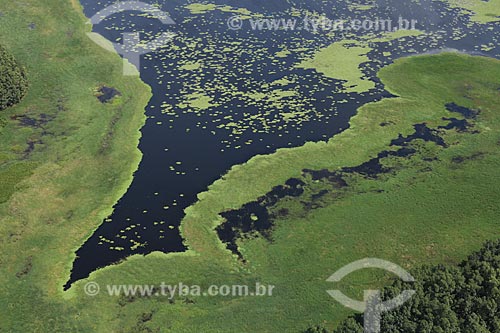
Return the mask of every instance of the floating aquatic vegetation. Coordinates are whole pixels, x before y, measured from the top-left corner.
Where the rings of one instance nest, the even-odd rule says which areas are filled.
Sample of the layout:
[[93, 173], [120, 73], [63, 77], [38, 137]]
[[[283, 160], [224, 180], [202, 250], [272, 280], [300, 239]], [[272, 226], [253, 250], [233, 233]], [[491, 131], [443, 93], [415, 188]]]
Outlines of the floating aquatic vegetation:
[[366, 46], [362, 46], [353, 40], [345, 40], [341, 42], [337, 42], [321, 50], [310, 60], [305, 60], [297, 66], [298, 68], [313, 69], [329, 77], [345, 81], [345, 92], [364, 92], [374, 88], [375, 84], [363, 75], [360, 68], [360, 64], [370, 61], [366, 54], [372, 49]]
[[[111, 222], [103, 225], [88, 246], [100, 242], [107, 247], [108, 242], [101, 242], [96, 235], [115, 241], [114, 248], [126, 248], [120, 256], [153, 251], [181, 251], [185, 249], [177, 228], [182, 218], [184, 209], [196, 200], [196, 195], [234, 164], [243, 162], [255, 154], [268, 154], [278, 148], [298, 146], [308, 141], [326, 140], [346, 127], [348, 118], [359, 105], [388, 95], [377, 78], [377, 70], [400, 57], [417, 53], [432, 52], [447, 47], [484, 52], [492, 56], [500, 56], [499, 33], [491, 25], [479, 25], [443, 2], [437, 2], [429, 9], [416, 1], [404, 4], [409, 13], [417, 13], [419, 31], [405, 30], [394, 32], [354, 31], [316, 31], [250, 30], [247, 20], [271, 16], [266, 4], [255, 4], [242, 9], [233, 4], [187, 3], [161, 3], [161, 8], [175, 16], [176, 26], [162, 27], [146, 13], [118, 14], [105, 20], [95, 30], [113, 41], [121, 44], [123, 31], [140, 31], [141, 40], [136, 47], [153, 40], [163, 32], [171, 30], [177, 35], [170, 44], [144, 56], [142, 66], [143, 79], [152, 87], [154, 96], [148, 109], [148, 122], [143, 131], [144, 160], [141, 167], [149, 170], [136, 172], [136, 180], [123, 200], [127, 203], [117, 206]], [[341, 2], [333, 6], [327, 2], [312, 2], [305, 6], [294, 1], [272, 9], [273, 16], [301, 19], [305, 17], [349, 20], [353, 18], [377, 17], [398, 19], [399, 14], [394, 9], [401, 5], [398, 1], [387, 1], [387, 6], [374, 5], [375, 1], [365, 1], [359, 6]], [[239, 15], [247, 24], [247, 29], [229, 31], [226, 22], [233, 15]], [[91, 2], [95, 12], [103, 8], [104, 3], [82, 0], [85, 7]], [[457, 130], [467, 125], [450, 118], [451, 126]], [[129, 230], [125, 227], [143, 222], [142, 227]], [[327, 195], [319, 189], [316, 194], [319, 201]], [[166, 225], [152, 223], [164, 220]], [[149, 184], [146, 193], [142, 184]], [[152, 171], [151, 179], [146, 175]]]

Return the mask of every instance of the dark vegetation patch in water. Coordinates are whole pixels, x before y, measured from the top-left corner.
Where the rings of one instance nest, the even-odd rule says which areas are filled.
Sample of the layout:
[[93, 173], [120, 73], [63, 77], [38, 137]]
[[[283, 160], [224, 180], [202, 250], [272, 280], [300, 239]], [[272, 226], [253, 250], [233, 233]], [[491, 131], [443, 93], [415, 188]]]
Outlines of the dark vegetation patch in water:
[[43, 128], [43, 126], [47, 124], [47, 123], [55, 118], [54, 116], [45, 114], [42, 113], [36, 117], [32, 117], [28, 115], [15, 115], [11, 116], [11, 119], [17, 121], [20, 126], [36, 128]]
[[230, 222], [221, 224], [216, 229], [220, 239], [226, 244], [227, 248], [237, 255], [240, 259], [244, 260], [242, 255], [238, 248], [237, 243], [238, 239], [254, 237], [259, 235], [271, 242], [271, 230], [273, 226], [273, 222], [269, 217], [268, 208], [273, 206], [281, 199], [287, 197], [296, 197], [302, 195], [304, 182], [295, 178], [293, 178], [286, 181], [285, 185], [280, 185], [275, 187], [265, 195], [252, 202], [245, 204], [242, 208], [221, 213], [220, 215]]
[[449, 121], [448, 125], [443, 126], [439, 126], [438, 129], [444, 129], [446, 130], [455, 129], [459, 132], [468, 132], [474, 134], [480, 133], [477, 131], [470, 131], [475, 126], [469, 121], [475, 120], [480, 113], [480, 110], [474, 110], [458, 105], [455, 103], [449, 103], [445, 105], [445, 106], [448, 111], [453, 113], [457, 113], [463, 116], [466, 119], [458, 119], [453, 117], [449, 118], [444, 117], [443, 120]]
[[348, 167], [342, 168], [342, 173], [356, 173], [367, 177], [376, 179], [381, 174], [390, 172], [392, 169], [384, 166], [381, 162], [381, 160], [390, 156], [403, 157], [407, 157], [414, 154], [417, 151], [414, 149], [404, 147], [396, 151], [384, 151], [380, 153], [374, 158], [358, 166], [354, 167]]
[[467, 119], [476, 119], [476, 118], [480, 112], [479, 110], [472, 110], [472, 109], [457, 105], [456, 103], [449, 103], [445, 105], [445, 106], [448, 111], [461, 114], [461, 115]]
[[[23, 152], [24, 158], [28, 158], [30, 154], [34, 151], [37, 145], [44, 145], [43, 136], [54, 135], [54, 132], [48, 130], [50, 122], [57, 118], [59, 112], [67, 112], [66, 102], [66, 98], [60, 97], [57, 101], [57, 103], [53, 109], [55, 111], [51, 114], [44, 113], [33, 115], [29, 111], [25, 114], [11, 115], [10, 119], [17, 122], [17, 125], [23, 127], [28, 127], [35, 130], [26, 143], [27, 147]], [[4, 125], [2, 119], [0, 119], [0, 128]]]
[[429, 142], [433, 142], [440, 146], [447, 147], [445, 142], [437, 130], [429, 128], [425, 123], [421, 123], [423, 124], [418, 124], [414, 125], [415, 133], [406, 137], [405, 137], [400, 134], [398, 138], [391, 141], [391, 146], [407, 146], [411, 142], [417, 139], [420, 139]]
[[330, 171], [326, 169], [324, 169], [317, 171], [308, 169], [304, 169], [303, 172], [305, 174], [309, 174], [311, 177], [313, 181], [322, 180], [326, 179], [327, 180], [331, 183], [335, 184], [339, 187], [344, 187], [348, 185], [346, 181], [345, 181], [340, 173], [336, 171]]
[[[280, 206], [285, 198], [300, 197], [301, 210], [306, 213], [311, 210], [319, 208], [342, 197], [347, 193], [354, 193], [358, 177], [374, 181], [379, 180], [381, 175], [396, 172], [402, 168], [399, 164], [389, 167], [384, 164], [384, 160], [388, 158], [407, 159], [420, 153], [418, 146], [413, 144], [418, 140], [426, 142], [431, 142], [444, 149], [448, 147], [441, 135], [447, 130], [456, 130], [460, 133], [476, 133], [468, 131], [474, 125], [467, 121], [454, 118], [443, 118], [449, 120], [449, 124], [433, 129], [424, 124], [414, 124], [415, 133], [405, 137], [401, 135], [396, 139], [391, 141], [391, 146], [399, 146], [399, 149], [382, 151], [377, 156], [357, 166], [347, 167], [332, 171], [326, 169], [318, 170], [303, 169], [302, 179], [293, 178], [287, 181], [285, 185], [276, 187], [269, 193], [255, 201], [243, 205], [240, 209], [227, 211], [220, 214], [226, 221], [216, 228], [219, 237], [229, 250], [245, 261], [237, 245], [237, 241], [261, 236], [268, 241], [272, 242], [272, 232], [277, 219], [287, 217], [290, 213], [290, 208]], [[477, 153], [467, 157], [454, 157], [452, 163], [458, 163], [483, 157], [484, 153]], [[423, 153], [419, 158], [425, 162], [431, 162], [437, 159], [436, 155], [432, 158]], [[421, 172], [429, 172], [433, 169], [429, 166], [423, 168]], [[376, 188], [373, 192], [380, 193], [384, 191]]]
[[458, 164], [465, 163], [463, 162], [475, 160], [483, 158], [486, 154], [487, 153], [481, 152], [476, 152], [476, 153], [466, 156], [457, 156], [452, 158], [452, 162]]
[[20, 115], [15, 115], [11, 116], [11, 120], [17, 121], [18, 125], [23, 127], [27, 127], [40, 131], [36, 131], [27, 141], [26, 144], [27, 146], [23, 152], [23, 157], [26, 158], [34, 151], [37, 145], [41, 145], [44, 143], [42, 137], [46, 135], [50, 135], [54, 134], [46, 130], [46, 125], [51, 121], [55, 119], [58, 112], [65, 110], [64, 106], [65, 105], [61, 104], [57, 106], [57, 111], [54, 115], [50, 115], [42, 113], [36, 116], [31, 116], [26, 114]]
[[108, 103], [113, 100], [116, 96], [121, 96], [121, 94], [116, 88], [104, 86], [102, 86], [98, 88], [96, 96], [101, 103]]
[[383, 122], [379, 124], [381, 127], [389, 126], [390, 125], [394, 125], [394, 122], [390, 121], [385, 121], [387, 122]]
[[450, 122], [446, 125], [437, 127], [440, 129], [450, 130], [451, 129], [455, 129], [459, 132], [468, 132], [470, 127], [472, 127], [472, 126], [468, 121], [464, 119], [450, 118], [443, 118], [441, 119], [446, 120]]
[[40, 139], [35, 139], [31, 140], [28, 140], [27, 144], [28, 146], [25, 150], [24, 152], [25, 156], [26, 157], [34, 151], [37, 144], [40, 145], [42, 145], [44, 142]]
[[321, 190], [320, 192], [312, 194], [311, 197], [312, 200], [317, 200], [319, 199], [328, 193], [329, 191], [325, 189], [326, 190]]

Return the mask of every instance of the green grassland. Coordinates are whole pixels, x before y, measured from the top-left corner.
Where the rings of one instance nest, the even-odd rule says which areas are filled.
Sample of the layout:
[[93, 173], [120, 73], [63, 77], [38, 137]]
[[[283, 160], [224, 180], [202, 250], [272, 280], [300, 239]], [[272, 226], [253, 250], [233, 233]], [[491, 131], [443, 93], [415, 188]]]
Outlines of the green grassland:
[[306, 69], [313, 68], [326, 76], [346, 81], [346, 92], [363, 92], [375, 88], [374, 82], [367, 79], [363, 79], [363, 74], [359, 67], [361, 63], [370, 61], [366, 54], [372, 49], [362, 46], [354, 46], [346, 47], [346, 45], [355, 43], [355, 41], [344, 40], [344, 41], [335, 43], [317, 53], [313, 59], [304, 61], [296, 67]]
[[[0, 42], [28, 70], [29, 91], [21, 103], [0, 113], [0, 300], [1, 332], [24, 332], [46, 331], [51, 322], [50, 317], [60, 317], [68, 306], [61, 302], [62, 286], [68, 278], [75, 252], [111, 211], [111, 207], [124, 193], [142, 156], [137, 148], [140, 135], [139, 130], [145, 121], [144, 108], [150, 96], [150, 89], [137, 78], [123, 78], [120, 57], [100, 48], [91, 42], [85, 33], [89, 28], [77, 1], [57, 0], [53, 1], [1, 1]], [[121, 92], [122, 103], [101, 104], [94, 95], [95, 89], [103, 84], [117, 88]]]
[[470, 14], [471, 20], [479, 23], [483, 23], [494, 22], [500, 21], [500, 0], [491, 0], [487, 1], [477, 0], [443, 0], [450, 4], [450, 6], [461, 9], [464, 14]]
[[[62, 0], [39, 2], [27, 0], [24, 5], [14, 2], [3, 3], [4, 15], [0, 21], [1, 41], [29, 71], [30, 90], [22, 103], [1, 113], [5, 125], [0, 131], [0, 177], [11, 184], [0, 207], [0, 332], [299, 332], [318, 323], [332, 328], [351, 313], [328, 296], [326, 290], [334, 288], [324, 280], [343, 265], [368, 256], [389, 260], [411, 269], [425, 263], [457, 263], [488, 239], [498, 238], [500, 137], [500, 61], [457, 54], [445, 54], [402, 59], [380, 71], [379, 76], [389, 91], [398, 96], [363, 106], [351, 121], [350, 128], [327, 142], [309, 143], [302, 147], [280, 150], [271, 156], [256, 156], [247, 163], [233, 168], [199, 197], [199, 201], [186, 210], [181, 230], [191, 250], [182, 254], [155, 253], [146, 257], [134, 256], [121, 264], [94, 272], [90, 278], [76, 283], [67, 293], [61, 290], [69, 275], [75, 251], [109, 213], [113, 204], [127, 188], [140, 157], [137, 147], [140, 126], [144, 123], [143, 108], [149, 96], [149, 90], [136, 79], [121, 77], [121, 59], [92, 44], [85, 36], [84, 19], [77, 4]], [[375, 180], [354, 175], [341, 196], [325, 197], [318, 208], [304, 211], [299, 199], [286, 198], [276, 208], [287, 207], [292, 214], [276, 220], [272, 244], [260, 237], [243, 241], [238, 244], [248, 263], [244, 264], [226, 250], [213, 228], [224, 222], [219, 213], [240, 207], [293, 177], [306, 179], [308, 193], [329, 186], [303, 176], [302, 169], [329, 170], [356, 166], [391, 148], [391, 140], [412, 134], [415, 124], [425, 123], [432, 129], [449, 123], [443, 117], [462, 117], [446, 110], [445, 105], [451, 102], [480, 111], [471, 131], [439, 130], [448, 147], [417, 141], [411, 143], [418, 153], [408, 159], [388, 158], [382, 162], [396, 170]], [[162, 297], [138, 298], [110, 297], [103, 292], [95, 297], [86, 296], [82, 288], [89, 281], [98, 282], [104, 290], [106, 284], [196, 284], [205, 287], [215, 284], [271, 284], [276, 286], [274, 297], [217, 297], [177, 298], [172, 302]], [[385, 275], [365, 271], [354, 275], [340, 286], [346, 293], [359, 297], [361, 291], [388, 282]], [[100, 104], [92, 93], [101, 84], [116, 87], [121, 93], [122, 103]], [[25, 115], [39, 119], [43, 113], [54, 117], [41, 127], [22, 127], [12, 116]], [[32, 152], [26, 152], [27, 143], [40, 141]], [[27, 29], [31, 23], [36, 23], [36, 30]]]

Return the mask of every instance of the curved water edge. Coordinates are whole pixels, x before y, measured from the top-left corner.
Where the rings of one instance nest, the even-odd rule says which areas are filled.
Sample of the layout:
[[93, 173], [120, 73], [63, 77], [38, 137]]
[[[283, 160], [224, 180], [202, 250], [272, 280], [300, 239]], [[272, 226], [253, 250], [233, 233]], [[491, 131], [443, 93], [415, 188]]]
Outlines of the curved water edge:
[[[114, 207], [128, 191], [134, 179], [134, 174], [139, 168], [140, 162], [142, 161], [143, 155], [139, 147], [139, 143], [142, 137], [142, 133], [141, 130], [147, 119], [145, 112], [145, 110], [152, 96], [152, 91], [150, 86], [138, 77], [131, 77], [126, 80], [134, 80], [141, 83], [144, 89], [144, 93], [137, 91], [139, 94], [134, 97], [141, 96], [143, 100], [142, 104], [144, 108], [142, 113], [143, 115], [141, 122], [137, 124], [137, 135], [129, 139], [135, 143], [135, 155], [130, 157], [129, 163], [130, 167], [128, 174], [128, 178], [123, 181], [121, 185], [117, 185], [113, 190], [109, 192], [114, 194], [112, 200], [113, 204], [105, 210], [99, 212], [96, 219], [102, 221], [112, 214], [114, 210]], [[88, 17], [85, 16], [82, 4], [76, 0], [71, 0], [72, 5], [75, 10], [83, 19], [84, 25], [91, 27], [88, 23]], [[76, 254], [80, 247], [74, 248], [70, 260], [66, 266], [68, 273], [72, 271], [74, 262], [77, 258]], [[87, 239], [89, 238], [100, 228], [101, 223], [89, 231]], [[123, 59], [116, 53], [110, 53], [112, 57], [116, 57], [116, 62], [123, 62]], [[64, 281], [64, 291], [70, 288], [68, 281]], [[66, 292], [63, 297], [67, 297]]]
[[[228, 114], [223, 108], [228, 106], [234, 110], [259, 109], [248, 105], [241, 98], [235, 98], [223, 106], [209, 106], [206, 112], [185, 113], [178, 105], [174, 104], [175, 116], [158, 112], [165, 103], [178, 103], [186, 94], [182, 83], [177, 82], [184, 72], [175, 66], [181, 62], [166, 50], [156, 53], [143, 61], [142, 79], [152, 87], [153, 96], [147, 109], [148, 119], [143, 127], [139, 148], [144, 156], [128, 190], [115, 206], [109, 222], [104, 223], [90, 239], [78, 251], [71, 282], [83, 278], [96, 269], [121, 260], [133, 254], [146, 254], [157, 251], [168, 253], [186, 251], [186, 245], [181, 235], [187, 238], [182, 220], [187, 209], [212, 188], [221, 176], [238, 169], [238, 165], [251, 162], [291, 147], [299, 147], [309, 142], [324, 141], [345, 130], [359, 106], [390, 96], [376, 77], [377, 70], [401, 57], [429, 52], [428, 48], [433, 45], [442, 47], [462, 45], [474, 52], [474, 47], [496, 34], [484, 32], [481, 38], [470, 36], [458, 41], [433, 37], [442, 26], [437, 27], [436, 22], [430, 21], [427, 28], [433, 32], [423, 37], [407, 37], [416, 53], [404, 48], [406, 44], [402, 41], [382, 42], [368, 51], [369, 63], [362, 63], [363, 73], [376, 82], [376, 89], [363, 93], [346, 94], [339, 90], [342, 84], [338, 80], [327, 78], [313, 70], [298, 69], [294, 67], [299, 57], [292, 56], [283, 60], [284, 64], [278, 72], [286, 75], [292, 73], [303, 96], [313, 95], [312, 107], [318, 109], [320, 115], [327, 118], [313, 117], [297, 126], [290, 127], [284, 122], [283, 129], [273, 132], [253, 134], [245, 132], [238, 141], [254, 140], [249, 146], [232, 143], [231, 133], [217, 128], [213, 119], [217, 120]], [[189, 17], [191, 23], [178, 27], [180, 32], [188, 36], [188, 41], [200, 35], [199, 27], [201, 23], [215, 35], [223, 33], [226, 38], [241, 39], [221, 29], [221, 25], [208, 23], [195, 15]], [[250, 82], [283, 77], [261, 69], [261, 63], [256, 63], [260, 68], [249, 77]], [[311, 43], [310, 48], [323, 47], [336, 41], [321, 35]], [[87, 17], [104, 5], [90, 0], [84, 0]], [[263, 32], [250, 46], [268, 42], [269, 38], [276, 38], [276, 32]], [[315, 4], [296, 1], [297, 5], [314, 8]], [[207, 70], [205, 74], [213, 80], [221, 78]], [[221, 19], [220, 14], [208, 13], [213, 20]], [[107, 30], [100, 26], [94, 28], [105, 36]], [[485, 53], [491, 56], [499, 56], [495, 49]], [[265, 64], [272, 57], [264, 57], [258, 60]], [[265, 7], [256, 6], [253, 11], [266, 11]], [[239, 73], [237, 68], [230, 68], [228, 74]], [[268, 43], [273, 52], [281, 48]], [[236, 77], [230, 84], [241, 85]], [[274, 112], [279, 115], [283, 110], [275, 107]], [[320, 83], [322, 91], [312, 88]], [[165, 85], [167, 79], [169, 87], [167, 97]], [[164, 73], [173, 77], [160, 79]], [[284, 42], [290, 42], [285, 35], [281, 37]], [[97, 259], [94, 255], [97, 251], [102, 254]], [[176, 12], [188, 15], [183, 9]], [[327, 104], [321, 100], [331, 98]], [[172, 124], [168, 129], [165, 122]], [[336, 111], [328, 114], [333, 107]], [[134, 240], [132, 247], [129, 241]], [[217, 133], [211, 135], [210, 130]]]

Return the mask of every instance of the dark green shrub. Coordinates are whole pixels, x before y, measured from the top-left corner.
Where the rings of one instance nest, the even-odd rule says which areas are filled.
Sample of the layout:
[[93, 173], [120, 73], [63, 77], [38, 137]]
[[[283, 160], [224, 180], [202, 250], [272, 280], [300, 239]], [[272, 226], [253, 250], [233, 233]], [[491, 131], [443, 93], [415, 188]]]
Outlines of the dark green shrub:
[[27, 76], [24, 68], [20, 66], [20, 65], [11, 54], [7, 52], [4, 48], [0, 46], [0, 110], [3, 110], [21, 101], [27, 91], [28, 85]]
[[[382, 293], [382, 299], [390, 299], [398, 295], [405, 289], [412, 289], [417, 290], [415, 296], [401, 307], [393, 311], [384, 314], [382, 318], [381, 331], [389, 333], [425, 332], [432, 333], [481, 333], [500, 332], [500, 240], [486, 243], [481, 250], [472, 254], [458, 266], [446, 266], [442, 265], [431, 267], [424, 266], [413, 271], [416, 282], [408, 285], [397, 279], [392, 286], [384, 289]], [[347, 333], [362, 332], [362, 318], [358, 315], [356, 320], [352, 317], [343, 322], [335, 333]]]

